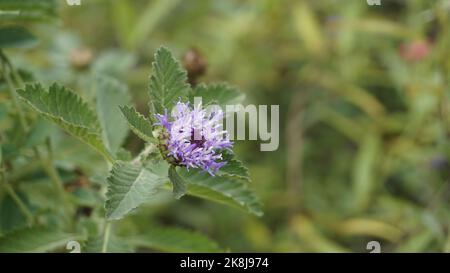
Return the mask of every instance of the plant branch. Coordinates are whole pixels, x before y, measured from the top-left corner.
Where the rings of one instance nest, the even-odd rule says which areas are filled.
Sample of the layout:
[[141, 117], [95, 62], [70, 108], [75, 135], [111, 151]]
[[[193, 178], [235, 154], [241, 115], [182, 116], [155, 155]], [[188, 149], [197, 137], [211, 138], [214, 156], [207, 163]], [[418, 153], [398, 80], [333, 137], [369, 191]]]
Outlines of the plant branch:
[[8, 183], [5, 179], [3, 172], [0, 176], [3, 185], [6, 191], [17, 205], [19, 209], [26, 219], [29, 226], [31, 226], [34, 222], [34, 218], [32, 214], [29, 210], [28, 208], [14, 190]]
[[131, 162], [131, 163], [136, 164], [143, 161], [148, 155], [156, 150], [156, 146], [153, 144], [149, 144], [149, 145], [145, 147], [145, 149], [140, 152], [139, 155], [134, 158]]
[[[20, 124], [24, 132], [26, 132], [28, 128], [28, 125], [25, 116], [21, 107], [18, 101], [17, 96], [14, 89], [14, 85], [12, 80], [9, 74], [6, 69], [4, 62], [2, 62], [3, 73], [8, 86], [8, 90], [12, 99], [13, 104], [18, 114], [19, 118]], [[12, 69], [9, 70], [12, 72]]]
[[111, 227], [112, 223], [108, 221], [106, 221], [103, 233], [103, 241], [102, 248], [101, 252], [103, 253], [107, 253], [107, 250], [110, 237]]

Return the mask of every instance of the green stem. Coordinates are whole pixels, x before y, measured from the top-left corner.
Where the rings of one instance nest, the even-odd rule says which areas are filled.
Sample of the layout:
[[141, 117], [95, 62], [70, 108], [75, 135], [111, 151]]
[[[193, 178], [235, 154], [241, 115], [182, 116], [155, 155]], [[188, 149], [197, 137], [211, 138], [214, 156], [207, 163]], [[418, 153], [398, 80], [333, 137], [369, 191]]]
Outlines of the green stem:
[[11, 186], [4, 180], [4, 176], [2, 175], [1, 175], [3, 183], [3, 185], [7, 192], [16, 204], [21, 212], [25, 217], [27, 220], [29, 226], [31, 226], [32, 225], [34, 221], [32, 213], [30, 212], [28, 208], [23, 202], [20, 197], [19, 197]]
[[5, 78], [6, 81], [8, 86], [8, 90], [12, 99], [13, 104], [19, 116], [20, 126], [21, 124], [22, 129], [26, 132], [28, 127], [27, 120], [26, 122], [25, 116], [21, 107], [18, 101], [15, 91], [13, 82], [9, 74], [6, 70], [4, 64], [2, 64]]
[[103, 235], [103, 241], [102, 248], [101, 252], [103, 253], [107, 253], [107, 250], [110, 236], [111, 228], [111, 222], [107, 221], [106, 221], [104, 230]]
[[44, 170], [45, 171], [57, 192], [58, 196], [65, 207], [67, 211], [70, 211], [70, 203], [67, 197], [66, 193], [64, 189], [62, 180], [58, 172], [55, 167], [51, 158], [47, 159], [43, 158], [40, 152], [37, 148], [34, 148], [35, 155], [39, 160]]
[[134, 164], [136, 164], [143, 161], [147, 156], [156, 150], [156, 145], [152, 144], [148, 144], [143, 151], [131, 161]]
[[5, 183], [5, 188], [8, 193], [19, 208], [21, 212], [25, 217], [27, 219], [28, 225], [32, 225], [34, 221], [33, 219], [33, 215], [32, 214], [27, 207], [20, 198], [15, 192], [10, 185], [6, 184]]
[[41, 169], [41, 163], [38, 161], [33, 161], [20, 168], [22, 169], [18, 170], [12, 171], [8, 173], [7, 179], [10, 184], [13, 185], [17, 183], [25, 177], [26, 177], [33, 173], [37, 173], [35, 172]]
[[[8, 70], [13, 76], [18, 86], [22, 86], [24, 85], [23, 81], [20, 76], [2, 52], [0, 53], [2, 60], [2, 66], [6, 80], [8, 85], [8, 89], [12, 98], [13, 104], [19, 116], [21, 126], [25, 133], [28, 129], [28, 124], [25, 117], [24, 113], [17, 99], [15, 91], [13, 79], [10, 76], [6, 69], [5, 62], [8, 66]], [[64, 204], [66, 209], [70, 212], [70, 204], [67, 198], [64, 190], [62, 181], [54, 165], [51, 156], [51, 152], [49, 148], [49, 152], [50, 160], [45, 160], [37, 148], [34, 148], [35, 156], [38, 158], [57, 191], [59, 196], [61, 200]]]
[[[103, 233], [103, 240], [101, 252], [103, 253], [107, 253], [108, 249], [108, 245], [109, 243], [111, 230], [112, 222], [108, 221], [105, 217], [105, 223]], [[150, 144], [135, 158], [132, 161], [132, 163], [137, 164], [144, 160], [146, 157], [156, 149], [156, 145]], [[110, 164], [114, 161], [107, 160], [109, 167], [111, 168]]]

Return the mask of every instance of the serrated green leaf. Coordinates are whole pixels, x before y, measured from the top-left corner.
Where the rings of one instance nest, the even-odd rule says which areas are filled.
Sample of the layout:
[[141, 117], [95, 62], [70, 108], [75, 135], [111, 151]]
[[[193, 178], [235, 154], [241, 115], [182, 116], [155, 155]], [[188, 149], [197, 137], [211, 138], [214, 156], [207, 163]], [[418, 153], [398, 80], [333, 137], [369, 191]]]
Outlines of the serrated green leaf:
[[252, 191], [248, 187], [249, 183], [246, 180], [231, 176], [211, 176], [208, 174], [192, 169], [188, 171], [184, 168], [179, 170], [179, 175], [187, 182], [188, 188], [188, 194], [217, 202], [222, 203], [245, 210], [258, 216], [262, 216], [263, 214], [261, 205]]
[[0, 0], [0, 20], [4, 22], [5, 21], [19, 22], [26, 21], [45, 21], [56, 18], [57, 14], [57, 7], [56, 0], [38, 0], [40, 1], [32, 0]]
[[166, 182], [167, 180], [168, 182], [168, 176], [167, 178], [168, 170], [170, 165], [164, 160], [156, 159], [154, 159], [150, 161], [145, 165], [145, 168], [150, 170], [152, 172], [161, 177], [164, 177]]
[[201, 234], [183, 229], [170, 227], [156, 227], [152, 226], [142, 235], [134, 236], [127, 241], [135, 247], [143, 247], [166, 252], [182, 252], [186, 253], [201, 252], [220, 252], [221, 250], [217, 244], [213, 241]]
[[153, 112], [153, 114], [158, 113], [163, 113], [165, 109], [171, 112], [172, 107], [180, 98], [183, 99], [187, 98], [190, 88], [187, 82], [187, 72], [182, 67], [178, 61], [174, 58], [169, 50], [163, 47], [160, 47], [155, 54], [155, 60], [152, 65], [153, 70], [150, 79], [149, 89], [150, 103], [150, 108]]
[[65, 233], [60, 231], [41, 227], [34, 227], [25, 229], [17, 230], [0, 238], [0, 252], [16, 252], [20, 253], [27, 252], [47, 252], [64, 246], [71, 240], [78, 240], [83, 238], [79, 235]]
[[153, 137], [152, 133], [152, 129], [150, 121], [147, 119], [145, 117], [135, 110], [135, 108], [125, 106], [120, 108], [123, 114], [127, 121], [130, 128], [137, 136], [145, 141], [150, 142], [155, 142], [155, 139]]
[[116, 154], [117, 160], [127, 161], [131, 161], [133, 157], [130, 151], [125, 149], [126, 148], [119, 148]]
[[103, 134], [102, 135], [105, 146], [109, 149], [111, 153], [115, 154], [119, 148], [120, 148], [128, 133], [128, 125], [120, 112], [119, 107], [128, 104], [131, 100], [127, 87], [114, 79], [106, 76], [97, 76], [96, 81], [97, 98], [96, 102], [97, 113]]
[[202, 97], [202, 105], [206, 106], [211, 105], [217, 105], [221, 106], [224, 112], [226, 105], [233, 105], [242, 103], [245, 98], [245, 95], [235, 88], [225, 83], [217, 83], [215, 84], [201, 84], [196, 87], [193, 91], [191, 97], [191, 101], [195, 97]]
[[19, 26], [8, 26], [0, 28], [0, 48], [29, 48], [34, 46], [37, 44], [38, 40], [34, 35], [24, 28]]
[[234, 159], [229, 159], [226, 165], [219, 169], [217, 175], [222, 176], [226, 175], [233, 176], [250, 181], [248, 170], [242, 163], [241, 161]]
[[187, 187], [186, 183], [178, 174], [176, 170], [176, 167], [172, 165], [169, 169], [168, 176], [173, 186], [173, 194], [176, 199], [180, 199], [183, 195], [185, 195], [187, 191]]
[[100, 126], [96, 116], [89, 108], [87, 104], [81, 100], [79, 96], [62, 86], [55, 84], [51, 85], [48, 91], [43, 88], [39, 83], [32, 85], [28, 85], [23, 89], [17, 91], [21, 98], [27, 102], [37, 112], [58, 125], [69, 133], [88, 144], [110, 160], [113, 158], [102, 142]]
[[157, 170], [150, 167], [143, 167], [139, 165], [127, 162], [117, 161], [113, 166], [109, 177], [107, 178], [108, 186], [106, 205], [106, 215], [109, 220], [117, 220], [122, 218], [128, 213], [140, 205], [148, 200], [157, 193], [158, 189], [168, 180], [167, 176], [167, 172], [163, 175]]
[[243, 179], [250, 181], [249, 173], [248, 168], [245, 167], [242, 162], [234, 158], [234, 155], [230, 153], [223, 153], [223, 160], [227, 162], [223, 167], [221, 167], [217, 173], [217, 175], [222, 176], [231, 176]]

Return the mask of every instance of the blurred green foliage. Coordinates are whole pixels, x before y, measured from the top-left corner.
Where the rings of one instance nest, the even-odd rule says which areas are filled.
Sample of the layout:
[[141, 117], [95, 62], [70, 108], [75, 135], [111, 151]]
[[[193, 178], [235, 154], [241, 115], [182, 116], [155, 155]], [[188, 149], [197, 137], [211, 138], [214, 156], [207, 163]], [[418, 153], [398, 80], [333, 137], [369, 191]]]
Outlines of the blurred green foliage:
[[[201, 231], [230, 251], [309, 252], [366, 252], [366, 243], [372, 240], [380, 241], [382, 252], [450, 252], [449, 158], [450, 114], [449, 94], [450, 60], [450, 4], [444, 0], [382, 0], [382, 6], [368, 6], [366, 1], [296, 0], [203, 1], [157, 0], [153, 1], [133, 0], [82, 0], [82, 6], [68, 6], [59, 2], [59, 19], [46, 23], [23, 22], [41, 42], [34, 49], [8, 51], [11, 60], [25, 79], [29, 75], [47, 83], [58, 81], [72, 87], [88, 99], [92, 95], [88, 71], [99, 71], [118, 78], [128, 85], [137, 109], [147, 112], [146, 92], [153, 51], [161, 45], [171, 48], [178, 57], [183, 59], [191, 78], [195, 76], [206, 82], [225, 80], [241, 88], [247, 95], [246, 103], [272, 105], [280, 105], [280, 148], [275, 152], [260, 152], [256, 141], [237, 141], [236, 152], [249, 166], [254, 188], [265, 205], [263, 218], [259, 218], [235, 210], [189, 198], [181, 202], [172, 202], [170, 197], [156, 200], [116, 226], [116, 236], [163, 232], [150, 229], [153, 224], [172, 224]], [[60, 151], [56, 162], [64, 180], [82, 206], [89, 208], [97, 197], [81, 185], [87, 180], [91, 188], [98, 184], [93, 171], [107, 166], [93, 152], [62, 135], [52, 140]], [[45, 176], [31, 163], [11, 176], [11, 181], [30, 180], [20, 184], [18, 194], [49, 191]], [[10, 213], [15, 204], [8, 194], [0, 198], [0, 227], [2, 233], [27, 222], [22, 215]], [[12, 125], [5, 118], [8, 93], [0, 89], [0, 139]], [[33, 208], [33, 203], [47, 204], [47, 209], [52, 209], [52, 199], [36, 201], [43, 196], [27, 195], [29, 199], [22, 202]], [[144, 144], [129, 134], [126, 147], [138, 152]], [[89, 226], [90, 219], [81, 212], [79, 224]], [[2, 147], [3, 160], [16, 151]], [[47, 133], [56, 129], [42, 120], [37, 126], [45, 126]], [[27, 141], [41, 141], [46, 137], [37, 135]], [[149, 247], [160, 243], [156, 234]], [[205, 71], [194, 69], [199, 64], [206, 67]], [[32, 144], [16, 143], [24, 149]], [[192, 52], [197, 54], [192, 69]], [[184, 245], [173, 251], [185, 251]], [[216, 244], [207, 248], [216, 251]]]

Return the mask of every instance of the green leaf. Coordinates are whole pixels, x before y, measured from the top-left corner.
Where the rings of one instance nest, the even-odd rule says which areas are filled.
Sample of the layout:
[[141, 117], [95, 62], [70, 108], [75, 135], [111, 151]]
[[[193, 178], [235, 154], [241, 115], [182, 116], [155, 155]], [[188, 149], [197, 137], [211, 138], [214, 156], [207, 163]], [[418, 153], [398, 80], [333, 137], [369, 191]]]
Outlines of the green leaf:
[[178, 174], [175, 166], [171, 165], [169, 169], [168, 176], [173, 185], [173, 194], [176, 199], [180, 199], [183, 195], [185, 195], [187, 191], [187, 187], [186, 183]]
[[376, 133], [368, 133], [361, 141], [357, 155], [354, 161], [353, 176], [354, 206], [355, 209], [360, 209], [361, 211], [369, 205], [372, 197], [372, 192], [376, 186], [377, 178], [375, 174], [377, 170], [378, 159], [381, 147], [381, 141]]
[[135, 247], [143, 247], [166, 252], [181, 252], [185, 253], [200, 252], [220, 252], [221, 250], [217, 244], [201, 234], [183, 229], [170, 227], [158, 227], [152, 226], [142, 235], [134, 236], [127, 241]]
[[89, 108], [87, 104], [81, 100], [79, 96], [62, 86], [55, 84], [51, 85], [48, 91], [43, 88], [39, 83], [32, 85], [28, 85], [23, 89], [17, 91], [21, 98], [25, 100], [30, 106], [40, 114], [52, 121], [74, 136], [88, 144], [110, 160], [112, 160], [112, 157], [102, 142], [100, 126], [96, 116]]
[[190, 88], [187, 82], [187, 74], [178, 61], [174, 58], [169, 50], [163, 47], [160, 47], [155, 54], [155, 60], [152, 65], [153, 72], [150, 78], [149, 90], [150, 102], [150, 109], [155, 113], [163, 113], [165, 109], [171, 112], [172, 107], [180, 98], [182, 99], [186, 98], [190, 90]]
[[233, 154], [224, 152], [223, 155], [223, 160], [228, 162], [227, 163], [227, 164], [219, 169], [217, 175], [222, 176], [231, 176], [246, 180], [250, 182], [250, 178], [248, 168], [245, 167], [242, 162], [236, 159], [235, 159]]
[[123, 114], [127, 121], [130, 128], [137, 136], [145, 141], [150, 142], [155, 142], [155, 139], [153, 138], [152, 131], [151, 122], [138, 112], [132, 107], [131, 107], [124, 106], [120, 108]]
[[193, 101], [193, 97], [202, 97], [202, 105], [206, 106], [215, 104], [221, 106], [223, 111], [225, 111], [225, 105], [233, 105], [242, 103], [245, 98], [245, 95], [235, 88], [225, 83], [216, 83], [214, 84], [201, 84], [196, 87], [193, 91], [191, 96]]
[[192, 169], [188, 171], [184, 168], [179, 170], [178, 174], [187, 182], [188, 188], [188, 194], [228, 205], [245, 210], [258, 216], [262, 216], [263, 214], [261, 205], [252, 191], [248, 188], [249, 184], [247, 180], [231, 176], [211, 176], [207, 173], [203, 173], [199, 171]]
[[220, 176], [229, 175], [229, 176], [233, 176], [250, 181], [248, 170], [243, 164], [241, 161], [234, 159], [230, 159], [232, 160], [228, 160], [227, 164], [221, 168], [219, 170], [217, 174]]
[[17, 26], [8, 26], [0, 28], [0, 48], [27, 48], [32, 47], [36, 45], [38, 41], [36, 37], [24, 28]]
[[[104, 50], [100, 52], [93, 62], [91, 70], [95, 73], [112, 76], [121, 79], [125, 75], [135, 66], [137, 57], [133, 53], [126, 51], [115, 49], [113, 50]], [[119, 5], [119, 3], [116, 4]]]
[[20, 253], [27, 252], [44, 252], [51, 251], [64, 246], [71, 240], [78, 240], [83, 238], [79, 235], [65, 233], [57, 230], [53, 230], [42, 227], [34, 227], [25, 229], [17, 230], [0, 238], [0, 252], [16, 252]]
[[0, 20], [4, 22], [7, 21], [19, 22], [26, 21], [45, 21], [50, 20], [56, 18], [57, 14], [57, 7], [56, 0], [38, 0], [40, 1], [32, 0], [0, 0]]
[[119, 220], [132, 210], [148, 200], [157, 193], [158, 189], [167, 181], [167, 171], [162, 175], [157, 166], [153, 166], [143, 167], [139, 165], [127, 162], [117, 161], [113, 166], [110, 175], [107, 179], [108, 183], [108, 187], [106, 205], [106, 215], [109, 220]]
[[106, 76], [100, 76], [96, 78], [97, 96], [97, 112], [102, 130], [103, 141], [110, 151], [115, 154], [125, 139], [128, 133], [128, 125], [120, 112], [119, 107], [128, 104], [131, 100], [127, 87], [114, 79]]

